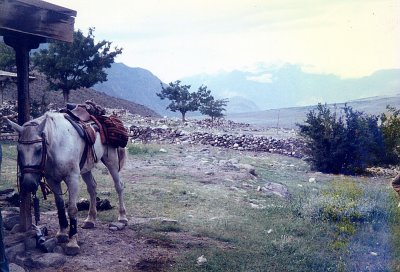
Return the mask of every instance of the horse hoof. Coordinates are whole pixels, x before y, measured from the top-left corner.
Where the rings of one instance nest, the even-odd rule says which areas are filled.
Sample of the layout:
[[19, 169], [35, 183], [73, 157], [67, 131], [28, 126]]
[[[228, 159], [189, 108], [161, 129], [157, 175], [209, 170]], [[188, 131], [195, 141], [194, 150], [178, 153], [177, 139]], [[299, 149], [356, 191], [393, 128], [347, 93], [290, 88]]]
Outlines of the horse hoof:
[[56, 236], [58, 243], [67, 243], [69, 241], [69, 237], [68, 234], [62, 233], [58, 233]]
[[95, 228], [95, 223], [90, 221], [85, 221], [82, 225], [81, 227], [84, 229], [91, 229]]
[[72, 236], [70, 240], [65, 247], [64, 251], [66, 255], [73, 256], [79, 254], [80, 250], [80, 248], [77, 242], [77, 240], [76, 236]]
[[120, 218], [119, 217], [118, 222], [125, 224], [126, 227], [128, 224], [128, 219], [126, 218]]
[[77, 245], [70, 245], [70, 243], [68, 243], [65, 247], [64, 251], [66, 255], [71, 256], [72, 256], [76, 255], [80, 253], [80, 247]]

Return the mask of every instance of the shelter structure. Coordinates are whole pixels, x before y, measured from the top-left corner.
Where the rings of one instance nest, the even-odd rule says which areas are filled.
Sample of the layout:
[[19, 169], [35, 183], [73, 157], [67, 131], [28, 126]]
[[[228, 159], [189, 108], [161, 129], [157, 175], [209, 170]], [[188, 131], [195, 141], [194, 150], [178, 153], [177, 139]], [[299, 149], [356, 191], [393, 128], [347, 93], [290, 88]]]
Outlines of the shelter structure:
[[[17, 77], [18, 101], [18, 123], [21, 125], [30, 119], [29, 82], [29, 50], [38, 48], [39, 44], [58, 40], [68, 42], [72, 42], [73, 38], [74, 24], [77, 12], [73, 10], [43, 1], [37, 0], [0, 0], [0, 34], [6, 44], [14, 48], [16, 55]], [[24, 194], [21, 190], [20, 217], [20, 231], [27, 231], [32, 224], [31, 203], [31, 198], [30, 194]]]

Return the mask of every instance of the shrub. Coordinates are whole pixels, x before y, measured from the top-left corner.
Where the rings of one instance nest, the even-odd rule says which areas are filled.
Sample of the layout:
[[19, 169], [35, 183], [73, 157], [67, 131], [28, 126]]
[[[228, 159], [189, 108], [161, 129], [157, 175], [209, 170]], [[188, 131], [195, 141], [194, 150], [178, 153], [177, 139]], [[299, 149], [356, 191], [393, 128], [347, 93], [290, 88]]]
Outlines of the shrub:
[[367, 166], [375, 164], [379, 162], [384, 153], [384, 143], [383, 136], [378, 124], [378, 117], [371, 115], [367, 115], [359, 111], [355, 111], [349, 106], [345, 105], [340, 115], [333, 111], [326, 105], [318, 104], [316, 110], [311, 110], [307, 115], [304, 124], [297, 124], [300, 130], [300, 135], [305, 139], [307, 146], [306, 152], [312, 167], [319, 171], [331, 173], [341, 173], [352, 174], [362, 172]]
[[400, 151], [400, 110], [393, 107], [387, 106], [388, 112], [381, 115], [381, 126], [384, 138], [385, 146], [385, 156], [384, 158], [386, 163], [391, 164], [396, 164], [400, 162], [400, 157], [399, 159]]

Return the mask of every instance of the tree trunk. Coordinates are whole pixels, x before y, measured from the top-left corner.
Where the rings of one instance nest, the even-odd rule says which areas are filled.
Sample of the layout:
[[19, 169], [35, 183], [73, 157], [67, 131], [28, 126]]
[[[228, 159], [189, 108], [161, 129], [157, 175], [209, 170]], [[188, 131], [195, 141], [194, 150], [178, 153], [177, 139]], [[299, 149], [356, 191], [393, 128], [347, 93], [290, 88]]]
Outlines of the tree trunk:
[[70, 91], [68, 90], [63, 90], [63, 94], [64, 102], [65, 106], [69, 101], [69, 97]]
[[181, 112], [182, 116], [182, 121], [183, 123], [187, 120], [185, 120], [185, 116], [186, 112]]

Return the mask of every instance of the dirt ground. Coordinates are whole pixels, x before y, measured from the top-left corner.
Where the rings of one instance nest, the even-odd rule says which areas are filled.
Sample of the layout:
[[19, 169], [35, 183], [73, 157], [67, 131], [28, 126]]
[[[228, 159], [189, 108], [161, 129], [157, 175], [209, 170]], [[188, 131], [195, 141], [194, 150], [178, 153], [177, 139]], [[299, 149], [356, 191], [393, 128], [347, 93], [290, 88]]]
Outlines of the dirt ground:
[[[63, 266], [57, 268], [51, 267], [44, 269], [31, 269], [28, 271], [41, 271], [46, 272], [61, 271], [66, 272], [89, 271], [162, 271], [172, 267], [176, 258], [190, 248], [196, 247], [225, 246], [219, 242], [202, 237], [194, 237], [184, 232], [168, 232], [168, 236], [172, 239], [162, 239], [143, 237], [136, 231], [128, 227], [122, 230], [116, 231], [109, 230], [109, 223], [100, 222], [98, 221], [95, 229], [79, 229], [79, 236], [80, 254], [73, 256], [67, 256], [67, 260]], [[57, 231], [57, 216], [55, 212], [49, 212], [44, 215], [43, 219], [49, 227], [49, 237], [54, 236]]]

